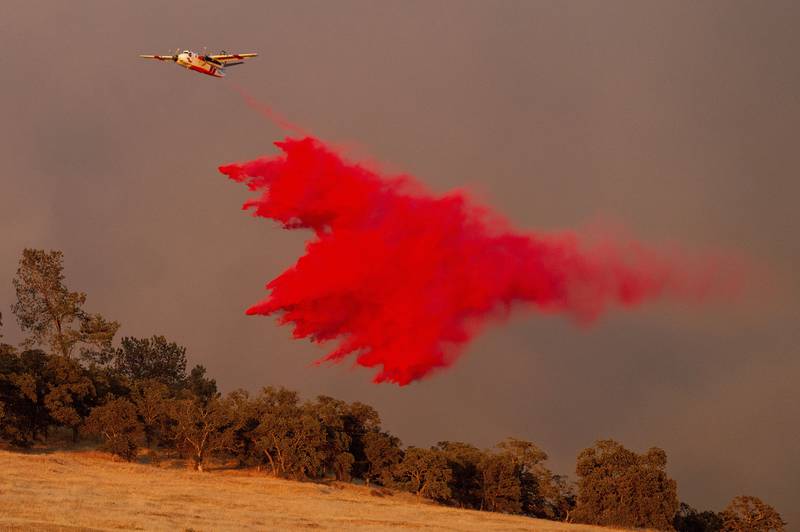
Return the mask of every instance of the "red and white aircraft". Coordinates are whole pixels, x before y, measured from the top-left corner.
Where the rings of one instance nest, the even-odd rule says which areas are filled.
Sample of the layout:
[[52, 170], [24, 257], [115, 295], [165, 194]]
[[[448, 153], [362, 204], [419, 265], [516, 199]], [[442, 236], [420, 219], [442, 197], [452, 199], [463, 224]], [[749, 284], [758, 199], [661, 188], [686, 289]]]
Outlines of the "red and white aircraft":
[[162, 61], [173, 61], [179, 66], [201, 73], [215, 77], [221, 78], [225, 76], [224, 68], [237, 65], [244, 63], [245, 59], [257, 57], [258, 53], [235, 53], [233, 54], [223, 51], [218, 54], [201, 54], [188, 50], [179, 53], [176, 49], [175, 55], [140, 55], [141, 58], [154, 59]]

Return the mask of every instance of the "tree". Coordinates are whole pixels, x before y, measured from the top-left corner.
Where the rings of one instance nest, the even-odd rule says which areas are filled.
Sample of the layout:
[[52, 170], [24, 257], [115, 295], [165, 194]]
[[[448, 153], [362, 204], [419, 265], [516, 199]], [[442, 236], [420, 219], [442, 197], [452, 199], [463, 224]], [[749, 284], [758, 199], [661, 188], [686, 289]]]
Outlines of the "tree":
[[635, 528], [651, 528], [671, 531], [673, 518], [678, 509], [676, 482], [666, 475], [666, 453], [661, 449], [653, 448], [643, 455], [637, 455], [613, 440], [600, 440], [593, 447], [583, 450], [578, 457], [576, 471], [578, 478], [578, 498], [574, 516], [577, 521], [591, 524]]
[[109, 322], [101, 314], [83, 314], [81, 318], [79, 334], [80, 341], [82, 345], [80, 352], [81, 359], [90, 362], [95, 362], [105, 366], [113, 359], [114, 351], [112, 347], [113, 338], [121, 325], [117, 322]]
[[723, 525], [722, 530], [726, 532], [784, 532], [786, 523], [775, 509], [754, 496], [736, 496], [729, 504], [721, 514]]
[[698, 512], [696, 509], [685, 503], [681, 503], [679, 509], [674, 518], [673, 525], [677, 532], [721, 532], [723, 523], [721, 514], [711, 511]]
[[218, 452], [229, 449], [232, 444], [232, 417], [228, 408], [228, 403], [216, 397], [206, 403], [195, 399], [181, 399], [172, 401], [170, 411], [171, 418], [175, 424], [175, 442], [179, 450], [190, 457], [193, 467], [197, 471], [203, 472], [207, 458]]
[[84, 428], [86, 433], [101, 437], [103, 441], [103, 448], [111, 453], [131, 462], [137, 455], [138, 443], [142, 435], [142, 428], [137, 416], [136, 408], [130, 401], [124, 398], [115, 398], [104, 405], [94, 408], [86, 421]]
[[326, 459], [330, 454], [326, 449], [328, 435], [310, 405], [300, 406], [298, 393], [282, 388], [266, 387], [256, 400], [259, 414], [259, 424], [253, 432], [257, 449], [266, 459], [274, 476], [291, 477], [297, 479], [320, 476]]
[[398, 438], [386, 432], [378, 431], [369, 431], [362, 438], [364, 455], [367, 466], [363, 473], [363, 477], [368, 486], [372, 481], [385, 486], [392, 484], [392, 471], [402, 459], [401, 443]]
[[452, 472], [448, 466], [447, 459], [442, 451], [434, 448], [426, 449], [411, 447], [406, 450], [403, 460], [398, 465], [395, 472], [395, 476], [400, 486], [418, 496], [441, 501], [447, 500], [451, 495], [450, 489], [448, 484], [452, 477]]
[[49, 386], [48, 357], [42, 350], [26, 350], [18, 354], [13, 350], [6, 350], [0, 357], [0, 401], [3, 411], [3, 422], [0, 426], [0, 436], [15, 445], [24, 447], [32, 445], [38, 438], [47, 436], [47, 430], [51, 420], [45, 401]]
[[131, 337], [124, 337], [121, 341], [121, 347], [115, 352], [115, 364], [117, 371], [132, 381], [151, 379], [161, 382], [173, 389], [180, 389], [186, 381], [186, 349], [173, 342], [168, 342], [164, 336], [154, 336], [150, 338], [139, 339]]
[[164, 428], [169, 416], [167, 407], [169, 399], [169, 389], [164, 383], [154, 379], [147, 379], [134, 382], [130, 390], [130, 400], [134, 404], [137, 416], [142, 426], [146, 446], [150, 448], [164, 437]]
[[521, 509], [521, 493], [519, 467], [511, 453], [486, 453], [478, 465], [481, 482], [481, 492], [482, 498], [481, 509], [498, 512], [509, 513], [519, 513]]
[[196, 365], [191, 370], [186, 380], [185, 385], [186, 389], [194, 396], [203, 402], [207, 402], [218, 395], [216, 380], [206, 376], [206, 368], [201, 365]]
[[445, 455], [452, 473], [450, 484], [451, 498], [451, 503], [462, 508], [480, 509], [483, 503], [482, 478], [479, 468], [487, 453], [470, 444], [459, 442], [442, 441], [436, 445]]
[[381, 421], [378, 411], [371, 406], [360, 402], [355, 402], [348, 405], [345, 409], [343, 419], [345, 432], [350, 438], [349, 452], [354, 458], [352, 469], [353, 476], [365, 479], [370, 466], [366, 453], [366, 437], [371, 434], [379, 433]]
[[18, 355], [12, 350], [6, 352], [0, 359], [0, 401], [3, 405], [4, 421], [1, 431], [6, 438], [18, 445], [31, 445], [38, 436], [46, 436], [49, 425], [56, 424], [71, 428], [73, 432], [73, 441], [77, 441], [78, 430], [95, 402], [95, 388], [85, 369], [74, 360], [58, 355], [48, 355], [40, 350], [26, 350]]
[[346, 419], [348, 412], [348, 405], [343, 401], [326, 396], [319, 396], [315, 402], [307, 405], [308, 413], [317, 419], [325, 434], [325, 444], [323, 448], [323, 459], [322, 466], [324, 470], [333, 472], [336, 480], [348, 482], [351, 478], [351, 469], [355, 459], [349, 451], [353, 439], [346, 426]]
[[576, 506], [577, 498], [574, 488], [574, 484], [568, 480], [565, 476], [552, 473], [544, 485], [543, 493], [546, 503], [545, 513], [544, 518], [569, 522], [572, 514]]
[[266, 460], [258, 448], [256, 430], [259, 426], [262, 413], [259, 402], [252, 399], [246, 390], [234, 390], [228, 394], [227, 399], [230, 404], [231, 413], [233, 418], [231, 450], [238, 460], [240, 467], [250, 464], [255, 463], [260, 470], [261, 466]]
[[47, 360], [47, 390], [44, 401], [52, 420], [56, 423], [71, 428], [73, 435], [73, 442], [77, 442], [80, 425], [89, 414], [92, 406], [92, 402], [96, 395], [94, 385], [84, 369], [74, 360], [58, 356], [50, 356]]
[[[15, 353], [13, 346], [0, 342], [0, 438], [4, 438], [4, 429], [10, 417], [6, 415], [7, 408], [9, 408], [9, 403], [14, 403], [15, 387], [7, 381], [7, 375], [11, 373], [10, 369], [14, 367]], [[0, 329], [2, 326], [2, 313], [0, 313]], [[0, 334], [0, 339], [2, 339], [2, 334]]]
[[520, 509], [524, 514], [540, 517], [552, 518], [554, 513], [553, 507], [557, 502], [548, 499], [548, 495], [557, 497], [556, 492], [550, 485], [553, 475], [542, 463], [547, 460], [547, 454], [532, 442], [515, 438], [508, 438], [497, 445], [498, 449], [510, 456], [512, 461], [516, 466], [520, 489]]
[[64, 283], [63, 262], [63, 253], [59, 251], [44, 252], [44, 250], [24, 249], [13, 285], [16, 291], [17, 302], [11, 307], [22, 330], [30, 334], [22, 346], [46, 345], [50, 347], [53, 353], [58, 353], [66, 358], [70, 357], [76, 345], [83, 343], [88, 346], [108, 348], [119, 327], [119, 323], [107, 321], [99, 315], [88, 315], [82, 308], [86, 300], [85, 293], [69, 291]]

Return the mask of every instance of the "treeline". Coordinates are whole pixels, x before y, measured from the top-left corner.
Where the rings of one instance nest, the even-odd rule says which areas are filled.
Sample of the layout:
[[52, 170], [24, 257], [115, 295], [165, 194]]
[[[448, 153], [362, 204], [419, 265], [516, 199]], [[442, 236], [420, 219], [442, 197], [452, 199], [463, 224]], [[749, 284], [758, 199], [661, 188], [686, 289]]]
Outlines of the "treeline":
[[593, 524], [692, 532], [784, 530], [785, 524], [773, 508], [754, 497], [736, 497], [723, 512], [699, 511], [678, 502], [676, 482], [666, 475], [667, 454], [657, 447], [638, 455], [612, 440], [603, 440], [578, 454], [575, 484], [546, 468], [547, 454], [531, 442], [509, 437], [492, 449], [480, 449], [467, 443], [443, 441], [430, 448], [403, 447], [399, 439], [382, 428], [379, 413], [369, 405], [322, 396], [303, 401], [295, 391], [270, 386], [253, 395], [242, 389], [220, 395], [215, 381], [200, 364], [187, 370], [186, 349], [160, 335], [147, 338], [124, 337], [114, 346], [119, 324], [83, 310], [87, 295], [69, 291], [64, 282], [62, 253], [25, 249], [13, 283], [18, 300], [10, 307], [27, 339], [18, 347], [0, 342], [0, 439], [23, 449], [47, 440], [54, 429], [69, 430], [74, 442], [84, 437], [99, 440], [104, 449], [126, 460], [134, 460], [144, 446], [153, 457], [178, 454], [201, 472], [211, 460], [243, 468], [254, 468], [274, 476], [299, 480], [326, 479], [358, 482], [381, 489], [400, 489], [450, 506]]

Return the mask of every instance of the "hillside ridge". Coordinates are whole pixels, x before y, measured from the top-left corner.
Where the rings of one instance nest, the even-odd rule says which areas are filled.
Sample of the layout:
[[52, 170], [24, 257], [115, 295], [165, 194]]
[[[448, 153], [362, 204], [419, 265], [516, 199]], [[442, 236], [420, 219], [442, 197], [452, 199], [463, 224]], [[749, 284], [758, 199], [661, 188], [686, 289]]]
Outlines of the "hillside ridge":
[[417, 498], [411, 494], [336, 482], [299, 482], [273, 478], [251, 470], [217, 469], [202, 473], [189, 470], [178, 462], [167, 461], [157, 465], [117, 461], [105, 453], [82, 449], [72, 450], [17, 452], [0, 449], [0, 530], [261, 530], [411, 530], [521, 530], [579, 532], [612, 529], [543, 520], [519, 516], [444, 507]]

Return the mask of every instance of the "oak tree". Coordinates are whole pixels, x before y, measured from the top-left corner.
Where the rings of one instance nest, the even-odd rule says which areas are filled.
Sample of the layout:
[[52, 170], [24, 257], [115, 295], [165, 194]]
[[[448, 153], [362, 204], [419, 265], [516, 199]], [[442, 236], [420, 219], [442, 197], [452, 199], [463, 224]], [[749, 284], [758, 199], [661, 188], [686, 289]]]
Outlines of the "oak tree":
[[700, 512], [686, 503], [681, 503], [679, 508], [673, 520], [673, 526], [677, 532], [720, 532], [723, 526], [722, 515], [710, 510]]
[[637, 528], [651, 528], [661, 530], [671, 530], [673, 518], [678, 509], [676, 482], [666, 475], [666, 452], [657, 448], [652, 448], [642, 455], [638, 455], [612, 440], [600, 440], [593, 447], [583, 450], [578, 457], [576, 471], [578, 478], [578, 497], [574, 517], [578, 521], [590, 524]]
[[93, 401], [96, 396], [96, 392], [93, 383], [82, 366], [74, 360], [59, 356], [48, 356], [47, 361], [47, 391], [44, 401], [53, 422], [71, 429], [73, 436], [73, 442], [77, 442], [80, 425], [89, 414], [94, 405]]
[[102, 438], [104, 449], [128, 461], [132, 461], [137, 455], [139, 441], [142, 435], [142, 428], [137, 416], [136, 408], [130, 401], [124, 398], [115, 398], [104, 405], [94, 408], [85, 423], [84, 430], [87, 434], [98, 436]]
[[737, 496], [732, 500], [721, 514], [723, 524], [722, 531], [727, 532], [785, 532], [786, 523], [774, 508], [757, 497], [751, 496]]
[[258, 397], [259, 424], [253, 432], [257, 449], [265, 457], [274, 476], [289, 477], [297, 479], [320, 476], [326, 457], [330, 455], [330, 451], [326, 450], [327, 434], [311, 407], [300, 404], [298, 393], [283, 388], [266, 387]]
[[169, 403], [170, 395], [168, 387], [163, 383], [154, 379], [146, 379], [132, 382], [129, 398], [136, 408], [137, 416], [142, 426], [146, 447], [151, 448], [166, 437], [166, 426], [168, 422], [170, 413], [167, 407]]
[[173, 400], [170, 404], [170, 417], [175, 422], [174, 437], [177, 448], [191, 459], [193, 468], [198, 471], [202, 472], [208, 458], [217, 453], [230, 449], [232, 444], [232, 416], [229, 410], [229, 403], [217, 397], [205, 403], [195, 398]]
[[369, 431], [362, 438], [366, 467], [363, 473], [363, 478], [368, 486], [371, 482], [376, 482], [384, 486], [392, 484], [392, 472], [402, 458], [401, 442], [398, 438], [386, 432], [380, 431]]
[[49, 387], [49, 356], [39, 349], [25, 350], [19, 353], [10, 348], [0, 355], [0, 400], [3, 410], [3, 422], [0, 426], [0, 436], [15, 445], [24, 447], [32, 445], [37, 439], [46, 439], [49, 425], [52, 421], [45, 400]]
[[395, 479], [401, 487], [413, 493], [419, 497], [442, 501], [449, 499], [451, 495], [449, 484], [452, 477], [452, 472], [448, 465], [446, 456], [441, 450], [433, 448], [429, 449], [410, 447], [406, 451], [402, 460], [395, 469]]
[[486, 453], [478, 465], [482, 499], [481, 504], [481, 509], [490, 511], [508, 513], [519, 513], [521, 509], [521, 493], [519, 467], [510, 453]]
[[445, 455], [452, 473], [450, 482], [451, 504], [464, 508], [480, 509], [484, 501], [480, 465], [486, 456], [486, 452], [468, 443], [447, 441], [442, 441], [436, 445]]

